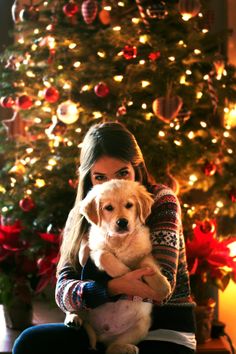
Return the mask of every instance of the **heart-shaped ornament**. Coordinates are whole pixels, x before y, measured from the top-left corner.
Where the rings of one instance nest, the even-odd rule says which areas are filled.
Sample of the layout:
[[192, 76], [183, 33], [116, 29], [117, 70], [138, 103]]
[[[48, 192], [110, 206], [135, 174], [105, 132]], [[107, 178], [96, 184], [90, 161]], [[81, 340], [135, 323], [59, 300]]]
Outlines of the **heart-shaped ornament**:
[[176, 118], [183, 105], [183, 100], [178, 96], [164, 96], [166, 97], [161, 97], [157, 98], [153, 101], [152, 108], [154, 113], [158, 118], [166, 123], [170, 123], [174, 118]]

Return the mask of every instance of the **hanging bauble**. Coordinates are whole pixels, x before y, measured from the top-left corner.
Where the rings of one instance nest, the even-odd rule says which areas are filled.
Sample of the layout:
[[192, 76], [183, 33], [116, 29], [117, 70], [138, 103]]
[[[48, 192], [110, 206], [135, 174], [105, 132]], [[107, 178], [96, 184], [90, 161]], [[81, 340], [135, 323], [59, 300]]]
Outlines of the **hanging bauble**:
[[197, 225], [199, 228], [200, 232], [204, 233], [205, 234], [213, 233], [214, 234], [216, 230], [216, 221], [213, 219], [206, 218], [205, 220], [201, 221], [198, 222]]
[[15, 0], [12, 6], [11, 11], [13, 21], [16, 23], [19, 21], [19, 14], [22, 9], [23, 6], [22, 5], [20, 0]]
[[159, 51], [155, 51], [157, 52], [151, 52], [148, 57], [151, 61], [155, 61], [160, 58], [161, 54], [161, 52]]
[[91, 24], [95, 19], [97, 15], [98, 11], [98, 5], [96, 0], [86, 0], [82, 2], [81, 8], [81, 12], [84, 20], [87, 24]]
[[165, 3], [166, 2], [162, 1], [159, 3], [155, 4], [151, 4], [148, 6], [147, 7], [146, 12], [148, 17], [152, 19], [164, 19], [168, 14], [167, 8]]
[[168, 95], [164, 97], [160, 97], [154, 100], [152, 106], [154, 114], [161, 120], [165, 122], [165, 123], [169, 123], [175, 118], [176, 118], [179, 112], [182, 107], [183, 103], [182, 99], [178, 96], [170, 96]]
[[135, 46], [130, 45], [126, 45], [123, 49], [123, 55], [125, 59], [129, 60], [135, 58], [136, 58], [137, 54], [137, 47]]
[[63, 102], [58, 106], [57, 111], [57, 116], [59, 120], [66, 124], [71, 124], [75, 123], [78, 119], [79, 118], [79, 114], [77, 106], [78, 105], [70, 100], [66, 100], [68, 101]]
[[26, 212], [28, 212], [32, 210], [35, 206], [35, 204], [31, 197], [27, 196], [20, 200], [19, 205], [22, 210]]
[[69, 179], [68, 182], [69, 186], [73, 188], [74, 189], [76, 189], [78, 185], [78, 179]]
[[212, 176], [216, 173], [217, 169], [217, 165], [213, 161], [209, 161], [207, 160], [203, 166], [202, 169], [205, 175], [208, 176]]
[[124, 105], [121, 106], [117, 109], [116, 116], [122, 116], [126, 114], [127, 112], [126, 106]]
[[23, 10], [22, 8], [21, 12], [20, 10], [19, 17], [20, 21], [37, 21], [39, 18], [39, 8], [34, 6], [29, 6], [25, 5]]
[[63, 11], [67, 17], [73, 17], [77, 12], [78, 14], [79, 9], [78, 5], [72, 2], [71, 2], [67, 3], [67, 4], [63, 6]]
[[13, 98], [10, 96], [4, 96], [6, 97], [1, 97], [0, 101], [0, 105], [4, 108], [12, 108], [12, 106], [13, 106], [15, 102]]
[[199, 13], [201, 6], [200, 0], [179, 0], [178, 6], [180, 14], [182, 15], [183, 20], [187, 21], [193, 17], [194, 17]]
[[236, 203], [236, 188], [234, 187], [233, 186], [229, 192], [229, 197], [233, 203]]
[[94, 91], [97, 96], [102, 98], [106, 97], [109, 93], [110, 92], [109, 88], [105, 83], [101, 82], [99, 83], [94, 87]]
[[15, 111], [13, 114], [12, 118], [5, 120], [2, 121], [3, 126], [6, 128], [7, 132], [8, 138], [14, 140], [19, 138], [23, 139], [27, 136], [27, 132], [26, 129], [29, 123], [21, 118], [19, 112]]
[[100, 22], [104, 25], [108, 25], [112, 22], [111, 21], [110, 11], [108, 11], [104, 9], [102, 9], [99, 13], [98, 17], [99, 17]]
[[25, 94], [16, 98], [16, 105], [20, 108], [24, 110], [29, 109], [33, 104], [32, 99], [27, 95]]
[[57, 102], [60, 96], [59, 91], [54, 87], [50, 87], [46, 89], [45, 88], [44, 95], [45, 100], [51, 103], [53, 103]]

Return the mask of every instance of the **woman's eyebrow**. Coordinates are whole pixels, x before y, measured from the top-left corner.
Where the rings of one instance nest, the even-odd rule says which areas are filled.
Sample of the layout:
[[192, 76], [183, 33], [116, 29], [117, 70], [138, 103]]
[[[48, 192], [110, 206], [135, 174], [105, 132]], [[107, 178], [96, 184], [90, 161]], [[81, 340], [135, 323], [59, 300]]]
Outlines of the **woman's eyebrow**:
[[103, 173], [94, 171], [92, 174], [95, 175], [106, 175]]
[[128, 170], [128, 166], [124, 166], [126, 167], [123, 167], [116, 171], [115, 174], [116, 174], [125, 170]]

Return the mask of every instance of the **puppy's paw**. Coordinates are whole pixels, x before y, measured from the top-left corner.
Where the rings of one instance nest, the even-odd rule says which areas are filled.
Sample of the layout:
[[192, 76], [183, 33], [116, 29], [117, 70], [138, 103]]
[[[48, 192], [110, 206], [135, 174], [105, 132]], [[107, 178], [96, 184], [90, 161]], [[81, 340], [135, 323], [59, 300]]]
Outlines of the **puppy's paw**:
[[67, 313], [64, 322], [65, 325], [71, 327], [76, 327], [80, 328], [81, 327], [83, 322], [81, 318], [76, 314], [71, 313]]
[[138, 354], [139, 352], [139, 351], [138, 347], [132, 344], [112, 344], [107, 348], [106, 353], [107, 354]]
[[145, 276], [144, 279], [147, 284], [157, 293], [160, 301], [161, 301], [170, 295], [171, 291], [171, 287], [167, 279], [163, 275], [156, 273], [158, 274], [156, 274], [152, 276]]
[[124, 265], [120, 266], [115, 269], [110, 269], [109, 272], [106, 272], [113, 278], [120, 277], [130, 272], [131, 270], [130, 268]]

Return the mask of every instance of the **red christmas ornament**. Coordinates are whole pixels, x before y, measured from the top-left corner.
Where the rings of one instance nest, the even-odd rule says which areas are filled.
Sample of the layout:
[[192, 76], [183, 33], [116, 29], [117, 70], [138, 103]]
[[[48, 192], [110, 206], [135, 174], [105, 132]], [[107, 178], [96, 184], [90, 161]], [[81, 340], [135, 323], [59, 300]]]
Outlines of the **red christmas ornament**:
[[102, 98], [106, 97], [109, 93], [109, 88], [105, 83], [101, 82], [99, 83], [94, 87], [94, 91], [97, 96]]
[[137, 50], [136, 46], [126, 45], [123, 50], [123, 55], [125, 59], [129, 60], [135, 58], [136, 58], [137, 54]]
[[4, 108], [11, 108], [14, 104], [15, 103], [13, 98], [10, 96], [4, 96], [6, 97], [2, 97], [0, 100], [0, 105]]
[[199, 225], [198, 225], [201, 232], [206, 234], [213, 233], [214, 233], [216, 228], [216, 224], [215, 220], [207, 219], [203, 220], [205, 221], [199, 222]]
[[91, 24], [95, 19], [97, 15], [98, 11], [98, 5], [96, 0], [84, 0], [81, 7], [81, 12], [84, 20], [87, 24]]
[[160, 56], [161, 55], [160, 51], [155, 51], [157, 52], [153, 52], [148, 55], [150, 56], [148, 56], [151, 61], [153, 61], [157, 60]]
[[203, 171], [206, 176], [212, 176], [216, 173], [217, 169], [217, 167], [215, 163], [211, 161], [206, 161], [204, 165], [203, 166]]
[[78, 185], [78, 180], [76, 179], [69, 179], [68, 182], [69, 186], [73, 188], [74, 189], [76, 189]]
[[122, 116], [126, 114], [127, 112], [126, 106], [124, 105], [120, 106], [117, 110], [116, 115], [118, 116]]
[[58, 90], [57, 89], [53, 87], [51, 87], [47, 88], [44, 92], [44, 96], [45, 100], [51, 103], [55, 103], [59, 99], [60, 95]]
[[229, 198], [230, 198], [232, 202], [236, 203], [236, 188], [234, 187], [233, 186], [229, 192]]
[[103, 9], [99, 12], [99, 16], [98, 14], [100, 20], [103, 25], [109, 25], [111, 23], [111, 19], [110, 12], [104, 9]]
[[16, 102], [17, 106], [22, 109], [25, 110], [30, 108], [33, 104], [32, 99], [27, 95], [23, 95], [19, 97], [17, 97]]
[[32, 210], [35, 206], [35, 204], [31, 197], [24, 197], [24, 198], [20, 200], [19, 205], [22, 210], [26, 212], [28, 212]]
[[78, 14], [79, 9], [78, 5], [72, 2], [69, 3], [63, 6], [63, 11], [67, 17], [73, 17], [77, 12]]

